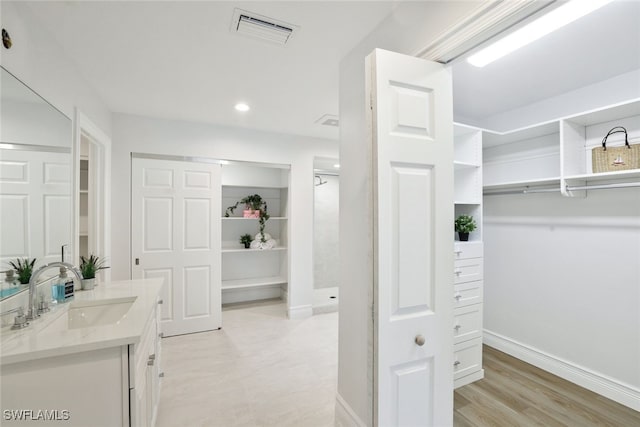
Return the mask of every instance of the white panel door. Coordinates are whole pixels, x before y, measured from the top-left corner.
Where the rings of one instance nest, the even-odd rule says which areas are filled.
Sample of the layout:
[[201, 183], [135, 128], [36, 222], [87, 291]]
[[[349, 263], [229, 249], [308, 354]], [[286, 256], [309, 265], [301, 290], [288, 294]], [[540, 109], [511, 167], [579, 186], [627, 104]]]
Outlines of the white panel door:
[[164, 277], [161, 313], [161, 328], [165, 336], [184, 334], [221, 328], [220, 219], [221, 204], [220, 165], [166, 160], [133, 158], [132, 166], [132, 278]]
[[37, 258], [37, 265], [43, 265], [55, 261], [61, 261], [61, 245], [72, 244], [71, 221], [71, 170], [69, 153], [19, 150], [0, 150], [0, 235], [2, 235], [0, 264], [5, 267], [10, 260], [24, 257]]
[[453, 402], [453, 347], [451, 327], [453, 318], [451, 273], [453, 269], [453, 243], [451, 237], [453, 222], [453, 150], [452, 85], [449, 71], [441, 64], [376, 49], [368, 58], [374, 163], [374, 370], [374, 417], [376, 426], [452, 426]]

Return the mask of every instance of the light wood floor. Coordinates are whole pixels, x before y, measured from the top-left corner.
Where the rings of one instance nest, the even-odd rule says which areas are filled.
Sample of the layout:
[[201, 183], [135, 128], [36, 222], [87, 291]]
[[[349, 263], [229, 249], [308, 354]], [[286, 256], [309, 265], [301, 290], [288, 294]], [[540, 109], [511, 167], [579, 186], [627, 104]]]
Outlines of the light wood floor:
[[548, 427], [561, 426], [578, 427], [601, 426], [640, 427], [640, 413], [587, 390], [490, 347], [485, 346], [483, 351], [484, 379], [457, 389], [454, 395], [454, 427], [523, 426], [543, 426]]
[[[162, 339], [162, 364], [165, 375], [162, 387], [157, 427], [333, 427], [337, 371], [338, 313], [323, 314], [300, 320], [286, 319], [284, 303], [268, 302], [234, 306], [223, 309], [223, 330]], [[455, 391], [454, 425], [458, 427], [523, 426], [561, 426], [578, 427], [599, 426], [640, 427], [640, 414], [489, 347], [484, 348], [485, 378]]]

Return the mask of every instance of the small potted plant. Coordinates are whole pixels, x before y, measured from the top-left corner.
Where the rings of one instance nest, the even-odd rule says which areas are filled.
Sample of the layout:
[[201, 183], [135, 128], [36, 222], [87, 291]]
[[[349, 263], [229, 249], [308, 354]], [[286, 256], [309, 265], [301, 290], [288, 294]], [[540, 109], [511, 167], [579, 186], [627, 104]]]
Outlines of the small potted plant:
[[95, 284], [95, 276], [98, 270], [109, 268], [109, 267], [104, 265], [105, 261], [106, 260], [102, 259], [92, 254], [88, 257], [81, 256], [80, 268], [83, 279], [80, 287], [84, 290], [90, 290], [94, 288]]
[[31, 259], [27, 258], [20, 259], [19, 258], [14, 261], [8, 262], [11, 266], [16, 272], [18, 276], [18, 279], [21, 284], [28, 284], [32, 275], [35, 262], [36, 262], [36, 258]]
[[245, 249], [249, 249], [252, 241], [252, 236], [249, 234], [244, 234], [240, 236], [240, 243], [244, 244]]
[[469, 237], [469, 233], [475, 230], [477, 226], [472, 216], [468, 215], [461, 215], [456, 218], [454, 223], [455, 227], [455, 231], [458, 232], [459, 240], [462, 241], [468, 241]]

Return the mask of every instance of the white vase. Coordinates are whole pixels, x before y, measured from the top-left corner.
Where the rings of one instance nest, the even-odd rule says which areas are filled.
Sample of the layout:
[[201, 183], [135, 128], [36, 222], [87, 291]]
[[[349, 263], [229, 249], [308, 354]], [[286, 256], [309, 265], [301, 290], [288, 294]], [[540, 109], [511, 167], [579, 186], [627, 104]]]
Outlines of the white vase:
[[91, 278], [93, 279], [82, 279], [81, 284], [81, 289], [84, 290], [91, 290], [94, 288], [95, 284], [95, 278]]

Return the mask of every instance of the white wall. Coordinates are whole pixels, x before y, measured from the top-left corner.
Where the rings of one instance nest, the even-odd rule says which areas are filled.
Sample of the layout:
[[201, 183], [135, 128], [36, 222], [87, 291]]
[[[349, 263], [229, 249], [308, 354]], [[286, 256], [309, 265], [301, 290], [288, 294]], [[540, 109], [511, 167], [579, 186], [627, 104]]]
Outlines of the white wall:
[[612, 78], [529, 105], [516, 109], [503, 112], [487, 118], [476, 120], [464, 121], [462, 117], [455, 117], [456, 121], [498, 131], [504, 131], [511, 130], [579, 113], [593, 109], [597, 109], [607, 105], [619, 103], [640, 97], [640, 69], [638, 69]]
[[340, 193], [340, 288], [338, 394], [336, 409], [336, 420], [339, 425], [351, 425], [355, 422], [373, 425], [373, 323], [372, 319], [373, 251], [372, 217], [362, 212], [372, 212], [371, 140], [366, 120], [367, 101], [365, 94], [365, 57], [377, 48], [410, 54], [420, 51], [439, 35], [478, 6], [477, 2], [404, 2], [365, 39], [340, 62], [340, 162], [341, 166]]
[[[14, 45], [10, 50], [0, 46], [0, 64], [19, 79], [73, 121], [76, 106], [93, 120], [108, 135], [111, 131], [111, 113], [92, 87], [86, 82], [77, 70], [71, 59], [66, 56], [64, 50], [42, 26], [29, 9], [28, 2], [13, 2], [1, 1], [0, 6], [0, 25], [10, 33]], [[0, 305], [0, 312], [22, 305], [26, 305], [27, 293], [24, 292], [18, 296], [4, 300]], [[11, 321], [11, 316], [4, 316], [2, 322]], [[71, 147], [71, 132], [67, 144]]]
[[30, 10], [27, 2], [10, 2], [2, 1], [0, 19], [2, 26], [12, 35], [13, 47], [8, 50], [1, 46], [0, 64], [68, 117], [74, 118], [74, 108], [78, 108], [109, 136], [111, 129], [111, 113], [92, 87], [86, 82], [76, 68], [71, 59], [67, 57], [63, 49], [43, 27]]
[[[313, 247], [314, 269], [314, 289], [339, 286], [339, 270], [340, 260], [338, 248], [339, 244], [339, 176], [319, 175], [325, 184], [314, 186], [314, 243]], [[319, 183], [317, 178], [315, 184]]]
[[622, 385], [635, 387], [640, 396], [640, 189], [591, 190], [585, 199], [542, 194], [509, 196], [489, 196], [484, 198], [485, 273], [484, 310], [485, 330], [538, 352]]
[[311, 312], [313, 279], [312, 243], [313, 239], [313, 164], [314, 156], [337, 157], [337, 145], [335, 141], [298, 136], [263, 132], [206, 124], [156, 119], [120, 114], [113, 115], [112, 162], [112, 279], [130, 278], [130, 202], [131, 152], [206, 157], [231, 160], [287, 164], [291, 164], [289, 197], [290, 203], [290, 215], [289, 220], [291, 233], [289, 244], [291, 273], [289, 291], [290, 306], [298, 312]]

